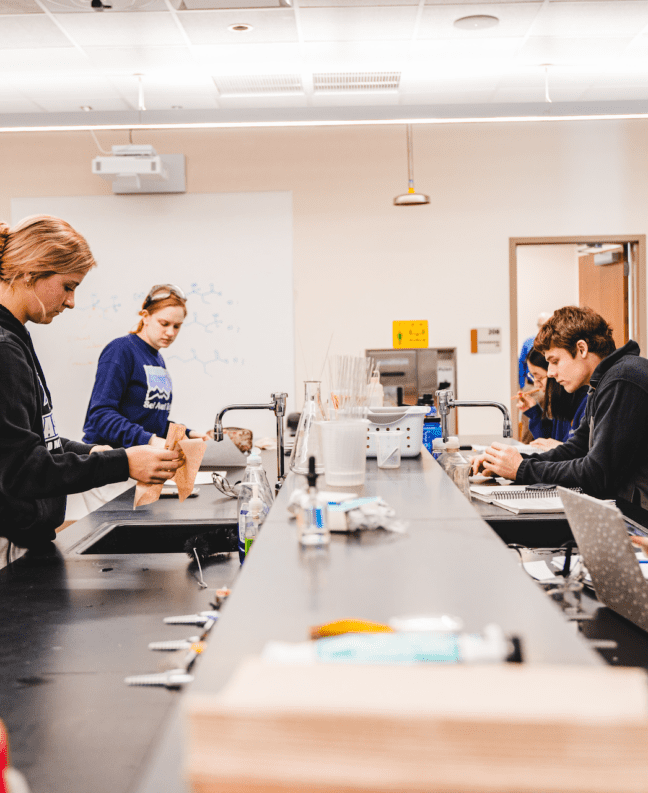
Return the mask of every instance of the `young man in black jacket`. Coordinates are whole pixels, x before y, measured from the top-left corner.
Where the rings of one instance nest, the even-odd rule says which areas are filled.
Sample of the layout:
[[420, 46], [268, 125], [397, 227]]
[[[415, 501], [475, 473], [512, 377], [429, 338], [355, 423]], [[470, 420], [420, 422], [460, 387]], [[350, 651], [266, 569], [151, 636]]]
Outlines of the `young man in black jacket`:
[[640, 356], [639, 346], [632, 340], [616, 351], [610, 325], [592, 309], [569, 306], [555, 312], [540, 330], [534, 347], [544, 354], [549, 364], [548, 373], [571, 394], [583, 385], [590, 385], [585, 416], [572, 438], [563, 445], [539, 455], [520, 454], [514, 447], [495, 442], [479, 457], [473, 461], [473, 471], [491, 472], [520, 484], [547, 483], [580, 488], [593, 497], [623, 499], [648, 510], [648, 360]]

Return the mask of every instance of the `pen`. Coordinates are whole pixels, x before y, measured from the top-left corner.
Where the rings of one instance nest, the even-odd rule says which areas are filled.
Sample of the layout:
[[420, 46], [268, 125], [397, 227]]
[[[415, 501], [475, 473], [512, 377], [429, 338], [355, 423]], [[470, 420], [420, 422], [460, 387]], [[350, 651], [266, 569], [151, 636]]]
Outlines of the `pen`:
[[512, 395], [511, 399], [520, 398], [521, 395], [532, 395], [542, 390], [540, 388], [536, 388], [536, 389], [528, 391], [518, 391], [516, 394]]

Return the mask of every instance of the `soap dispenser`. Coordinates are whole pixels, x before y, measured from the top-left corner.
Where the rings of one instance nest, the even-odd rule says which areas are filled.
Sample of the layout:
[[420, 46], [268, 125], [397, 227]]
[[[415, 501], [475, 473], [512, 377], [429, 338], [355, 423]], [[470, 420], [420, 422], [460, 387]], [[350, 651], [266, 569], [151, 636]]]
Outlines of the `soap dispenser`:
[[328, 502], [317, 489], [317, 478], [315, 456], [310, 456], [309, 461], [309, 469], [307, 478], [308, 490], [301, 500], [300, 507], [297, 513], [297, 524], [300, 536], [300, 543], [304, 546], [321, 546], [330, 543], [330, 531], [328, 527]]

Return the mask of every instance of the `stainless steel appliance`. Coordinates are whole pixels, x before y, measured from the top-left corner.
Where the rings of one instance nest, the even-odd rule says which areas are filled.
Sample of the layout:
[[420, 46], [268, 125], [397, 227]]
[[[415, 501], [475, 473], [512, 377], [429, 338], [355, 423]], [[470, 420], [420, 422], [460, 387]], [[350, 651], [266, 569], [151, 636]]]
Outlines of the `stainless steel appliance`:
[[[402, 387], [403, 403], [413, 405], [417, 403], [418, 398], [426, 394], [435, 395], [436, 391], [448, 389], [457, 394], [457, 379], [456, 348], [402, 348], [398, 349], [367, 349], [365, 353], [379, 364], [380, 380], [384, 390], [384, 405], [398, 405], [398, 389]], [[448, 416], [448, 432], [453, 435], [457, 433], [456, 411], [452, 411]]]

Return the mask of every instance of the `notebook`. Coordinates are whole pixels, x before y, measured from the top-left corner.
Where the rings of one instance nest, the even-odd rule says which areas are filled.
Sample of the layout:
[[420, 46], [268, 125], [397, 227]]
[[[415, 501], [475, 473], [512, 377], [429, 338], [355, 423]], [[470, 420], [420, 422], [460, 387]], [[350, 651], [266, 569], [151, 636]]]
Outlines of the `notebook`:
[[631, 621], [643, 630], [648, 630], [648, 585], [628, 535], [628, 528], [622, 512], [613, 504], [558, 487], [568, 521], [584, 563], [591, 577], [593, 586], [598, 598], [603, 604]]
[[472, 497], [485, 502], [493, 504], [516, 514], [525, 513], [554, 513], [563, 511], [563, 503], [555, 487], [538, 489], [522, 485], [500, 486], [471, 485], [470, 489]]

